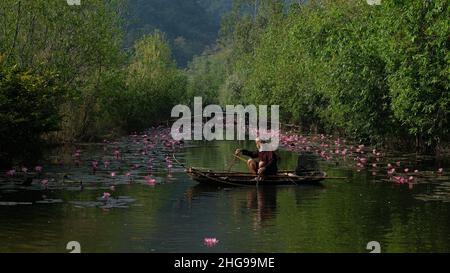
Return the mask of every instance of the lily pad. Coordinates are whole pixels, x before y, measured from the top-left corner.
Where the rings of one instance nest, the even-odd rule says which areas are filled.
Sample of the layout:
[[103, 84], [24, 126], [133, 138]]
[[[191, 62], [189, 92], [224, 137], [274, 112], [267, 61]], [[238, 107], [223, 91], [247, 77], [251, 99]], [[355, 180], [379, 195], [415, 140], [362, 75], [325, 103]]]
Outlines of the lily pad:
[[0, 206], [9, 206], [24, 205], [31, 205], [34, 203], [30, 202], [0, 202]]

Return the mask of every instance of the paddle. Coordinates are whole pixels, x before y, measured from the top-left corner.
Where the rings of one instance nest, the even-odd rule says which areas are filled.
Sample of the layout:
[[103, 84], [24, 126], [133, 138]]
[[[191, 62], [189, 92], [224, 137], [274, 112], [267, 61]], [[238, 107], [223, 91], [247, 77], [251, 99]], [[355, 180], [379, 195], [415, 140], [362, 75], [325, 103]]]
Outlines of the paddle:
[[242, 161], [246, 163], [247, 163], [247, 160], [241, 157], [236, 155], [237, 154], [233, 154], [234, 157], [241, 160]]
[[233, 159], [227, 171], [230, 172], [236, 161], [236, 157], [233, 157]]

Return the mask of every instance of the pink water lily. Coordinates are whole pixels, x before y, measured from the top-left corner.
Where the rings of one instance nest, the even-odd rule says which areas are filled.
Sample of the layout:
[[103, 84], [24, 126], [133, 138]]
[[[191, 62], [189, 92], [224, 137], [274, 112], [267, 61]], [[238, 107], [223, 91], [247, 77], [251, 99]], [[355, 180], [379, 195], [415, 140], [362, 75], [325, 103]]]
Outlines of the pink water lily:
[[103, 199], [107, 199], [110, 198], [111, 194], [107, 192], [104, 192], [102, 197]]
[[394, 176], [393, 178], [395, 182], [399, 184], [403, 184], [407, 183], [408, 179], [404, 178], [406, 177], [398, 176]]
[[12, 169], [6, 172], [6, 174], [7, 176], [12, 177], [16, 175], [16, 171], [13, 169]]
[[152, 186], [156, 184], [156, 179], [153, 178], [149, 176], [145, 176], [144, 179], [147, 183], [148, 184]]
[[115, 177], [116, 176], [116, 172], [112, 172], [110, 173], [111, 177]]
[[41, 173], [43, 171], [43, 167], [39, 165], [37, 166], [35, 166], [35, 171], [39, 173]]
[[95, 176], [97, 169], [98, 171], [98, 161], [95, 161], [95, 160], [91, 162], [91, 167], [94, 174]]
[[219, 240], [215, 238], [204, 238], [204, 245], [206, 245], [208, 247], [212, 247], [216, 246], [219, 242]]
[[116, 149], [114, 152], [114, 154], [117, 160], [118, 159], [120, 158], [120, 150]]

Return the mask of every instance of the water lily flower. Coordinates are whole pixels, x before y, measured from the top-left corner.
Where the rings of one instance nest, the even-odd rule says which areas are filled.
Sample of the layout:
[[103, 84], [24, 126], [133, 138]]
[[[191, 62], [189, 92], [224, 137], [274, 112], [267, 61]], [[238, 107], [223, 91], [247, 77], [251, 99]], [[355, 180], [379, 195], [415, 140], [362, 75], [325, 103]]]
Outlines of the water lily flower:
[[204, 244], [208, 247], [212, 247], [216, 246], [219, 242], [219, 240], [215, 238], [204, 238]]
[[388, 175], [391, 175], [395, 173], [395, 168], [390, 169], [388, 171]]
[[148, 184], [152, 186], [156, 184], [156, 179], [153, 178], [149, 176], [145, 176], [144, 179], [147, 183]]
[[114, 152], [114, 154], [117, 160], [118, 159], [120, 158], [120, 150], [116, 149]]

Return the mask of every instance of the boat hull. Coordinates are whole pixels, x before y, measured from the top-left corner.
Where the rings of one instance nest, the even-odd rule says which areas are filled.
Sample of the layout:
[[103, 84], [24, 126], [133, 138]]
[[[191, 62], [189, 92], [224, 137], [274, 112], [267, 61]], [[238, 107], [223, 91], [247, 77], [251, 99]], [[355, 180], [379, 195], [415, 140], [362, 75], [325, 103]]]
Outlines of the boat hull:
[[255, 175], [247, 173], [229, 172], [216, 172], [209, 170], [201, 170], [193, 168], [189, 168], [186, 173], [194, 180], [203, 184], [227, 186], [242, 186], [283, 185], [309, 185], [320, 184], [325, 178], [325, 174], [320, 172], [316, 172], [312, 174], [301, 176], [296, 175], [292, 172], [281, 172], [276, 175], [266, 176], [258, 181], [255, 179]]

